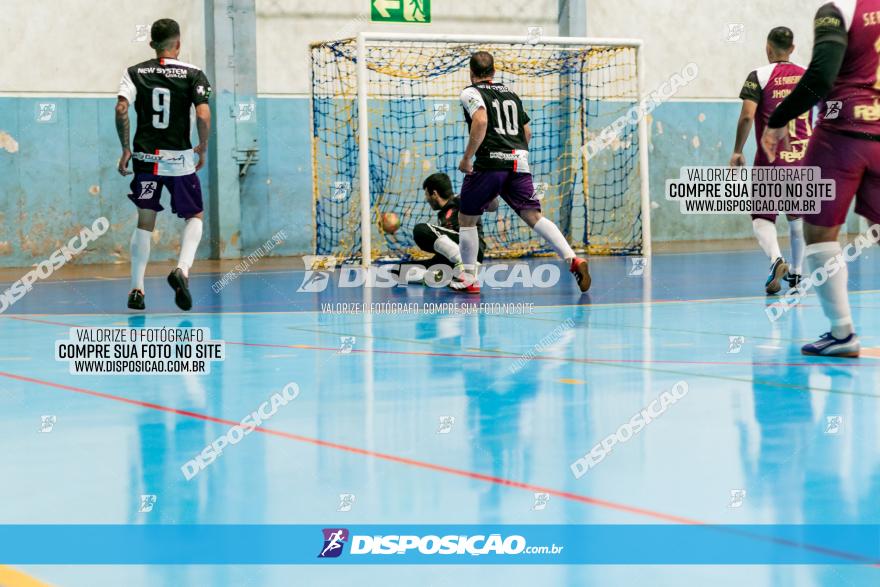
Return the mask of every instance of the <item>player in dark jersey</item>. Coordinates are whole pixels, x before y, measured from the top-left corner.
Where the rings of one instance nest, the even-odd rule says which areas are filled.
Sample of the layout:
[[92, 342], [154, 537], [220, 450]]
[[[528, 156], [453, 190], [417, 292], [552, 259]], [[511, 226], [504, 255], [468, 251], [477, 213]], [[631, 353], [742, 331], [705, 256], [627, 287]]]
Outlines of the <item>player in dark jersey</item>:
[[[186, 221], [182, 234], [178, 266], [166, 279], [175, 292], [175, 303], [184, 311], [192, 308], [192, 300], [188, 286], [188, 276], [202, 233], [203, 202], [199, 179], [196, 173], [204, 165], [210, 126], [210, 108], [208, 104], [211, 87], [204, 73], [198, 67], [176, 60], [180, 52], [180, 31], [178, 23], [170, 19], [161, 19], [152, 24], [150, 46], [156, 51], [156, 57], [126, 69], [121, 80], [116, 108], [116, 125], [122, 148], [118, 169], [123, 176], [129, 175], [128, 165], [131, 160], [134, 173], [129, 198], [138, 207], [138, 223], [131, 240], [132, 288], [128, 300], [128, 308], [145, 309], [144, 277], [157, 213], [163, 209], [160, 199], [163, 188], [169, 191], [172, 211]], [[129, 105], [134, 105], [137, 120], [133, 152], [130, 147]], [[194, 106], [196, 115], [199, 143], [194, 149], [191, 143], [191, 111]]]
[[854, 357], [860, 354], [860, 343], [854, 329], [848, 297], [848, 271], [837, 238], [852, 200], [856, 199], [855, 211], [874, 223], [880, 223], [880, 80], [878, 76], [880, 61], [880, 0], [834, 0], [823, 5], [816, 14], [814, 24], [815, 38], [811, 62], [798, 85], [774, 112], [763, 135], [762, 145], [770, 160], [775, 158], [779, 144], [787, 139], [786, 125], [821, 101], [819, 121], [813, 133], [803, 165], [821, 167], [823, 178], [836, 180], [836, 196], [834, 200], [822, 200], [818, 214], [807, 217], [805, 227], [807, 267], [812, 272], [823, 267], [828, 280], [815, 279], [815, 287], [824, 312], [831, 322], [831, 329], [816, 341], [802, 347], [803, 354]]
[[587, 292], [591, 283], [587, 261], [576, 256], [563, 234], [554, 223], [542, 215], [540, 203], [535, 194], [528, 159], [528, 146], [531, 136], [530, 121], [517, 94], [505, 85], [492, 82], [495, 74], [494, 60], [490, 52], [480, 51], [473, 54], [470, 60], [470, 77], [472, 84], [463, 90], [460, 97], [470, 132], [467, 147], [459, 166], [460, 170], [466, 174], [460, 194], [461, 201], [459, 241], [464, 271], [449, 285], [454, 291], [479, 293], [480, 288], [476, 276], [478, 243], [477, 220], [499, 196], [566, 261], [582, 292]]
[[[786, 27], [775, 27], [768, 35], [766, 49], [769, 64], [752, 71], [747, 78], [739, 95], [743, 101], [737, 129], [735, 148], [730, 161], [730, 166], [745, 166], [743, 150], [754, 120], [757, 148], [754, 166], [769, 166], [770, 162], [760, 146], [760, 139], [767, 122], [775, 109], [797, 84], [805, 69], [788, 61], [794, 48], [792, 31]], [[776, 214], [752, 214], [753, 231], [761, 248], [769, 258], [771, 265], [769, 274], [764, 285], [767, 294], [776, 294], [782, 289], [781, 280], [787, 281], [790, 287], [795, 287], [800, 281], [804, 251], [803, 220], [796, 216], [788, 215], [791, 247], [791, 264], [787, 263], [782, 255], [778, 241], [776, 227]], [[779, 153], [775, 165], [798, 165], [806, 153], [808, 140], [811, 133], [811, 112], [806, 112], [789, 125], [789, 138], [790, 148]]]
[[[444, 265], [453, 268], [461, 268], [462, 262], [459, 245], [459, 213], [461, 202], [454, 192], [449, 176], [444, 173], [435, 173], [424, 179], [423, 186], [426, 200], [433, 210], [437, 212], [437, 224], [421, 223], [414, 226], [413, 237], [419, 248], [426, 252], [435, 254], [434, 256], [418, 263], [427, 268], [437, 265]], [[477, 262], [482, 261], [485, 244], [480, 233], [481, 227], [478, 222], [479, 247]], [[497, 199], [494, 207], [497, 209]]]

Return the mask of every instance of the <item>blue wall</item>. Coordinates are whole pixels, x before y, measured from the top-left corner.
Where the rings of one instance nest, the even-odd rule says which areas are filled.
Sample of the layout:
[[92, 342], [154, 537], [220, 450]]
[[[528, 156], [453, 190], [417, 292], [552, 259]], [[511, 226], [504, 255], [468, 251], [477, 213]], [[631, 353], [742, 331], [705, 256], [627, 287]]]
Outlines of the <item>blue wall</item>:
[[[110, 219], [113, 229], [90, 247], [76, 262], [116, 262], [128, 259], [128, 243], [135, 218], [134, 208], [127, 198], [129, 180], [115, 171], [119, 150], [113, 119], [114, 98], [0, 98], [0, 129], [19, 143], [16, 154], [0, 148], [0, 266], [27, 266], [46, 258], [84, 226], [103, 215]], [[271, 254], [292, 255], [313, 252], [314, 242], [309, 100], [305, 98], [263, 98], [258, 101], [257, 121], [260, 126], [260, 156], [244, 181], [242, 193], [242, 252], [248, 254], [281, 229], [289, 238]], [[652, 214], [655, 241], [737, 238], [750, 237], [751, 227], [747, 216], [681, 216], [676, 205], [663, 198], [665, 179], [676, 176], [683, 165], [722, 165], [729, 161], [739, 104], [735, 102], [673, 102], [661, 106], [653, 113], [651, 128], [651, 196], [656, 206]], [[159, 242], [154, 245], [152, 260], [176, 258], [181, 222], [168, 211], [158, 222]], [[56, 120], [48, 124], [35, 121], [38, 103], [57, 103]], [[203, 259], [210, 249], [204, 242], [198, 254]], [[754, 153], [753, 138], [748, 147]]]
[[[125, 261], [128, 257], [128, 243], [135, 224], [135, 208], [127, 198], [131, 177], [124, 178], [115, 171], [120, 150], [114, 124], [114, 98], [0, 98], [0, 128], [19, 144], [15, 154], [0, 148], [0, 266], [27, 266], [46, 258], [81, 229], [103, 215], [110, 220], [112, 228], [74, 262], [95, 263]], [[260, 99], [256, 116], [260, 124], [260, 159], [245, 179], [242, 203], [242, 254], [248, 254], [281, 229], [289, 238], [271, 254], [292, 255], [308, 252], [313, 248], [314, 232], [312, 205], [308, 99]], [[157, 225], [159, 243], [154, 243], [151, 254], [153, 260], [171, 259], [177, 256], [181, 223], [170, 211], [166, 194], [162, 200], [166, 208]], [[55, 121], [42, 123], [35, 121], [40, 103], [56, 103]], [[214, 236], [207, 229], [198, 257], [204, 259], [210, 249], [206, 241]], [[200, 175], [206, 195], [208, 188], [208, 174], [203, 170]], [[206, 196], [206, 215], [211, 213]]]
[[[752, 235], [751, 218], [746, 215], [684, 215], [679, 212], [679, 203], [665, 200], [665, 180], [679, 177], [681, 166], [714, 165], [727, 165], [733, 149], [737, 121], [741, 106], [739, 102], [718, 102], [682, 101], [663, 104], [653, 114], [650, 129], [650, 192], [652, 204], [652, 230], [654, 242], [686, 240], [704, 240], [746, 238]], [[752, 162], [755, 152], [754, 130], [746, 145], [745, 154], [747, 161]]]
[[253, 251], [279, 230], [285, 230], [289, 239], [272, 251], [273, 255], [296, 255], [313, 252], [315, 233], [313, 205], [309, 99], [277, 99], [271, 98], [258, 100], [258, 112], [260, 159], [244, 180], [241, 205], [242, 223], [242, 254]]

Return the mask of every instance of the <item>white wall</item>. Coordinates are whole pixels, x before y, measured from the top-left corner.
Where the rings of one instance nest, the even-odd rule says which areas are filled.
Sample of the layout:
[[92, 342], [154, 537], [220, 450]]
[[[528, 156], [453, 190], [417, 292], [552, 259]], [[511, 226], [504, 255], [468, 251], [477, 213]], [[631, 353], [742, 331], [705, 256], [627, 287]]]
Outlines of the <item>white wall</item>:
[[[0, 93], [66, 94], [71, 93], [116, 93], [122, 72], [126, 67], [155, 56], [149, 45], [149, 25], [161, 18], [173, 18], [180, 23], [182, 31], [182, 60], [205, 67], [203, 0], [0, 0]], [[137, 25], [147, 25], [147, 40], [135, 41]]]
[[[156, 18], [169, 17], [180, 21], [183, 31], [182, 60], [205, 66], [203, 0], [0, 0], [0, 52], [5, 66], [0, 67], [0, 92], [67, 93], [115, 93], [121, 69], [152, 55], [146, 41], [134, 42], [136, 25], [150, 25]], [[795, 61], [808, 62], [812, 43], [811, 23], [813, 13], [822, 0], [745, 0], [738, 3], [719, 0], [587, 0], [589, 36], [644, 38], [647, 63], [647, 88], [652, 88], [693, 59], [700, 67], [700, 77], [681, 92], [679, 98], [735, 99], [747, 72], [766, 62], [763, 49], [767, 31], [774, 26], [787, 25], [795, 31]], [[525, 34], [529, 26], [543, 26], [546, 34], [556, 34], [557, 0], [434, 0], [431, 25], [369, 24], [369, 0], [256, 0], [257, 17], [258, 89], [263, 94], [309, 94], [309, 42], [355, 35], [360, 30], [381, 30], [440, 33]], [[728, 24], [744, 24], [743, 38], [738, 42], [728, 42]]]
[[[636, 37], [645, 40], [647, 87], [653, 88], [692, 60], [700, 66], [700, 76], [679, 94], [679, 98], [736, 99], [747, 72], [767, 62], [764, 50], [766, 35], [773, 26], [785, 25], [794, 30], [796, 47], [794, 60], [807, 65], [812, 45], [812, 18], [816, 8], [827, 0], [742, 0], [736, 3], [725, 0], [587, 0], [587, 35], [602, 37]], [[525, 34], [529, 26], [544, 26], [545, 34], [556, 35], [557, 0], [487, 0], [476, 2], [465, 0], [433, 1], [431, 25], [400, 25], [369, 23], [369, 0], [336, 0], [318, 6], [311, 0], [256, 0], [257, 16], [258, 87], [262, 94], [307, 94], [309, 90], [309, 67], [307, 47], [309, 42], [354, 36], [359, 30], [487, 34]], [[744, 24], [743, 36], [736, 42], [727, 41], [729, 24]]]
[[[766, 36], [774, 26], [787, 26], [794, 31], [796, 49], [792, 60], [806, 66], [809, 61], [813, 42], [812, 23], [816, 9], [828, 0], [741, 0], [737, 2], [722, 0], [588, 0], [588, 36], [643, 38], [646, 61], [646, 89], [653, 89], [692, 60], [700, 67], [699, 77], [681, 91], [675, 98], [737, 99], [744, 80], [750, 71], [767, 63], [765, 51]], [[744, 24], [743, 37], [737, 42], [728, 41], [729, 24]]]
[[258, 89], [261, 94], [306, 94], [310, 92], [309, 77], [310, 65], [308, 47], [311, 42], [351, 37], [362, 31], [403, 31], [415, 33], [450, 33], [495, 35], [500, 34], [526, 35], [530, 26], [543, 26], [545, 34], [557, 34], [557, 0], [435, 0], [431, 3], [432, 21], [431, 25], [409, 24], [373, 24], [369, 22], [370, 0], [335, 0], [319, 3], [312, 0], [256, 0], [257, 18]]

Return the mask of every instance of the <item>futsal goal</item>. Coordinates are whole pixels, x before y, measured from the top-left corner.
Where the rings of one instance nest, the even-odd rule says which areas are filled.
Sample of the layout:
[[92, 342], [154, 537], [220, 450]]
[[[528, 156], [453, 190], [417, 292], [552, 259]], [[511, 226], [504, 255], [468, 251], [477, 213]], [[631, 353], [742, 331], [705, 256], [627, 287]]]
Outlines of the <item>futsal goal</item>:
[[[421, 186], [425, 177], [438, 171], [448, 173], [457, 192], [464, 176], [456, 169], [467, 144], [468, 132], [458, 97], [469, 84], [469, 58], [474, 51], [487, 50], [495, 56], [496, 80], [511, 87], [520, 97], [531, 119], [532, 135], [529, 158], [537, 193], [545, 215], [558, 225], [575, 249], [594, 254], [650, 255], [647, 147], [647, 126], [643, 116], [631, 116], [641, 96], [641, 42], [636, 40], [553, 37], [540, 38], [362, 33], [355, 38], [311, 44], [313, 187], [317, 254], [368, 263], [379, 258], [403, 258], [419, 254], [411, 235], [415, 224], [437, 220], [424, 198]], [[484, 213], [482, 221], [488, 257], [511, 257], [552, 252], [508, 207], [502, 204], [497, 213]], [[397, 213], [402, 225], [394, 234], [383, 231], [381, 217], [390, 212]], [[617, 132], [600, 134], [623, 116], [628, 123], [613, 125]], [[595, 148], [600, 135], [604, 138], [602, 149]]]

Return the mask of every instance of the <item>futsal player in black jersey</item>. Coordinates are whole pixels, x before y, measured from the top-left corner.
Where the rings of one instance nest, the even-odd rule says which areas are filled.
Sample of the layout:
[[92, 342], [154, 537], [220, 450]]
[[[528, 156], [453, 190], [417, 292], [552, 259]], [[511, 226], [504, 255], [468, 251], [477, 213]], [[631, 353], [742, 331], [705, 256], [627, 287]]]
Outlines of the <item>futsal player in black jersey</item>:
[[[131, 240], [131, 291], [128, 298], [128, 308], [141, 310], [145, 308], [144, 278], [157, 212], [163, 210], [160, 199], [164, 187], [169, 192], [172, 211], [185, 221], [181, 241], [178, 265], [166, 279], [175, 292], [175, 303], [184, 311], [192, 308], [192, 300], [188, 286], [188, 277], [202, 234], [203, 201], [199, 179], [196, 172], [204, 166], [211, 119], [210, 108], [208, 104], [211, 88], [206, 76], [198, 67], [178, 60], [180, 49], [180, 29], [178, 23], [170, 19], [161, 19], [152, 24], [150, 45], [156, 52], [156, 57], [127, 68], [120, 83], [116, 108], [116, 125], [122, 149], [117, 171], [124, 176], [132, 174], [127, 168], [131, 161], [134, 175], [129, 198], [138, 207], [138, 223]], [[130, 145], [129, 108], [133, 104], [137, 121], [132, 151]], [[194, 107], [199, 141], [194, 148], [191, 143], [191, 112]]]
[[479, 217], [499, 196], [566, 261], [582, 292], [587, 292], [591, 283], [587, 261], [577, 257], [565, 237], [554, 223], [542, 215], [540, 201], [536, 197], [528, 160], [528, 144], [531, 138], [530, 118], [524, 109], [520, 98], [511, 88], [493, 81], [495, 70], [493, 56], [484, 50], [473, 54], [470, 60], [470, 73], [471, 85], [463, 90], [460, 97], [469, 129], [469, 142], [458, 169], [466, 174], [460, 194], [461, 200], [459, 242], [463, 266], [462, 274], [449, 285], [453, 290], [468, 293], [479, 293], [480, 287], [476, 277], [476, 266], [479, 243], [477, 224]]
[[[418, 262], [427, 267], [438, 265], [446, 265], [452, 268], [461, 266], [462, 262], [459, 246], [459, 214], [461, 203], [460, 198], [455, 195], [450, 178], [446, 173], [438, 172], [427, 177], [423, 183], [426, 201], [437, 214], [437, 223], [420, 223], [414, 227], [413, 238], [421, 250], [434, 254], [433, 258]], [[481, 236], [478, 236], [479, 246], [477, 260], [481, 262], [485, 245]]]

